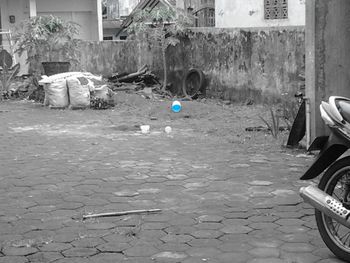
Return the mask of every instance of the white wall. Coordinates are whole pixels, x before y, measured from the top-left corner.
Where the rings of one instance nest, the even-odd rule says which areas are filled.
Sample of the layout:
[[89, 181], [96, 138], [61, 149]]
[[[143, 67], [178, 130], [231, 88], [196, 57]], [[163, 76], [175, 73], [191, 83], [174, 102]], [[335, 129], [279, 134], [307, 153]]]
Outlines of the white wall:
[[282, 26], [305, 26], [305, 0], [288, 0], [288, 19], [270, 20], [264, 20], [264, 0], [215, 0], [216, 23], [216, 27], [222, 28], [239, 27], [259, 27]]
[[[37, 6], [37, 15], [46, 15], [51, 14], [63, 17], [65, 19], [74, 21], [81, 25], [80, 34], [78, 38], [86, 40], [98, 40], [98, 33], [97, 8], [96, 0], [36, 0]], [[21, 20], [29, 18], [29, 0], [0, 0], [2, 29], [16, 28], [14, 27], [21, 22]], [[16, 19], [16, 24], [9, 24], [9, 15], [15, 15]]]
[[[25, 4], [24, 4], [23, 0], [0, 0], [1, 16], [1, 31], [9, 31], [14, 32], [16, 27], [24, 17]], [[6, 49], [9, 53], [14, 55], [15, 59], [14, 63], [15, 62], [21, 62], [20, 75], [27, 73], [27, 65], [22, 61], [25, 61], [26, 57], [25, 55], [21, 58], [16, 55], [12, 52], [15, 48], [14, 45], [14, 41], [12, 41], [13, 45], [12, 46], [12, 51], [11, 51], [10, 42], [9, 43], [10, 37], [8, 34], [2, 34], [3, 41], [2, 42], [2, 48]], [[15, 17], [15, 24], [10, 23], [9, 18], [10, 15]]]
[[120, 15], [123, 16], [128, 16], [133, 10], [139, 2], [139, 0], [120, 0], [119, 5], [120, 3]]
[[[6, 0], [0, 0], [1, 16], [1, 27], [3, 30], [14, 29], [15, 27], [24, 17], [25, 4], [24, 4], [23, 0], [10, 0], [12, 1]], [[10, 24], [9, 19], [10, 14], [15, 16], [16, 23], [14, 24]]]
[[[97, 0], [36, 0], [37, 6], [37, 15], [46, 15], [51, 14], [60, 16], [68, 20], [74, 21], [81, 25], [80, 32], [78, 38], [86, 40], [98, 40], [99, 38], [97, 11]], [[10, 29], [15, 32], [15, 27], [24, 19], [29, 18], [29, 0], [0, 0], [1, 16], [1, 29], [6, 30]], [[17, 58], [16, 59], [21, 62], [21, 74], [27, 73], [27, 66], [24, 62], [25, 58]], [[9, 15], [14, 15], [16, 20], [16, 24], [9, 24]], [[8, 43], [5, 36], [3, 36], [3, 44], [7, 50]]]
[[98, 25], [96, 11], [96, 0], [59, 0], [61, 1], [53, 0], [36, 0], [37, 4], [37, 11], [38, 15], [44, 15], [51, 14], [59, 16], [67, 20], [70, 20], [76, 22], [81, 25], [80, 29], [80, 33], [78, 38], [86, 40], [98, 40]]

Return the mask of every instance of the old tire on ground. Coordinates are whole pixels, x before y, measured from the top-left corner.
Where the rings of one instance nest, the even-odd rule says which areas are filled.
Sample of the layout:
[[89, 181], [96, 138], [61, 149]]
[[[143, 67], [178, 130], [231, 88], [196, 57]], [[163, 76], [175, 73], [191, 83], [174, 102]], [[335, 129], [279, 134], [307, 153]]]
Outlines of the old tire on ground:
[[199, 69], [193, 69], [189, 70], [184, 79], [183, 82], [182, 89], [183, 87], [183, 93], [185, 96], [189, 96], [193, 98], [195, 98], [199, 95], [201, 94], [205, 94], [205, 76], [203, 72]]

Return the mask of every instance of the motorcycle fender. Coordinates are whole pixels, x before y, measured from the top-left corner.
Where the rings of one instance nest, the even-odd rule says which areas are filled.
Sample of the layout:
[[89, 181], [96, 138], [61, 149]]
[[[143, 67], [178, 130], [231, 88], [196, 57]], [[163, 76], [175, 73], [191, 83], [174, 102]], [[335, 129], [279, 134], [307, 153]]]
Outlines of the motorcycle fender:
[[315, 139], [315, 140], [310, 147], [309, 150], [321, 150], [313, 164], [311, 166], [304, 174], [299, 180], [308, 180], [312, 179], [316, 177], [320, 174], [335, 161], [350, 147], [344, 144], [335, 136], [322, 136], [324, 137], [319, 137]]
[[309, 153], [311, 151], [322, 150], [329, 139], [329, 136], [321, 136], [314, 139], [314, 140], [308, 149]]

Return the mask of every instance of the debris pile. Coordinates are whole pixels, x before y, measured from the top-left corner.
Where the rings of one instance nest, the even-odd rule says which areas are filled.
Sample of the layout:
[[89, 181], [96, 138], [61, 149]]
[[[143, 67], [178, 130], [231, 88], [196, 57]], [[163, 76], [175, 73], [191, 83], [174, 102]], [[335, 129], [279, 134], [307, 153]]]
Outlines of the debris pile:
[[146, 87], [158, 87], [161, 85], [157, 76], [150, 71], [147, 65], [143, 65], [137, 72], [131, 73], [116, 73], [109, 77], [108, 76], [108, 80], [111, 84], [112, 91], [123, 91], [127, 90], [136, 91], [143, 89]]
[[38, 88], [38, 84], [37, 80], [34, 76], [30, 75], [24, 75], [20, 76], [17, 76], [12, 80], [7, 89], [8, 90], [3, 90], [1, 97], [4, 99], [22, 99], [26, 98], [30, 96], [36, 96], [35, 92]]
[[[174, 94], [167, 90], [165, 91], [162, 84], [157, 76], [151, 71], [146, 64], [135, 72], [129, 73], [115, 73], [107, 77], [98, 76], [85, 72], [68, 72], [57, 74], [50, 76], [44, 76], [38, 81], [36, 77], [31, 75], [16, 77], [15, 81], [10, 86], [7, 93], [1, 95], [6, 99], [28, 99], [43, 103], [44, 105], [53, 108], [59, 108], [82, 109], [89, 107], [95, 109], [106, 109], [113, 107], [121, 93], [137, 94], [143, 98], [162, 101], [164, 99], [173, 99]], [[205, 76], [200, 70], [192, 69], [186, 76], [186, 80], [182, 89], [181, 101], [196, 99], [205, 94]]]

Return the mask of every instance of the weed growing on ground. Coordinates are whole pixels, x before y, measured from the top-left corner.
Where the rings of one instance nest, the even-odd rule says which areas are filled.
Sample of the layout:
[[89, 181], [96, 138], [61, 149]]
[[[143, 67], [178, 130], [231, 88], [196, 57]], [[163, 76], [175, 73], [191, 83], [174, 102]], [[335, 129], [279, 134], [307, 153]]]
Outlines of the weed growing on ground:
[[[265, 118], [260, 115], [259, 117], [267, 127], [273, 137], [273, 138], [277, 138], [280, 132], [286, 130], [291, 130], [291, 128], [295, 119], [302, 101], [299, 99], [291, 98], [287, 93], [282, 95], [280, 101], [275, 108], [271, 107], [269, 109], [270, 115], [270, 119]], [[285, 123], [286, 127], [280, 127], [280, 123], [281, 119]]]
[[277, 110], [275, 110], [272, 108], [270, 108], [270, 114], [271, 120], [269, 121], [264, 118], [261, 116], [258, 117], [264, 122], [268, 129], [271, 133], [271, 135], [275, 138], [277, 138], [279, 133], [279, 123], [280, 117], [278, 114]]

